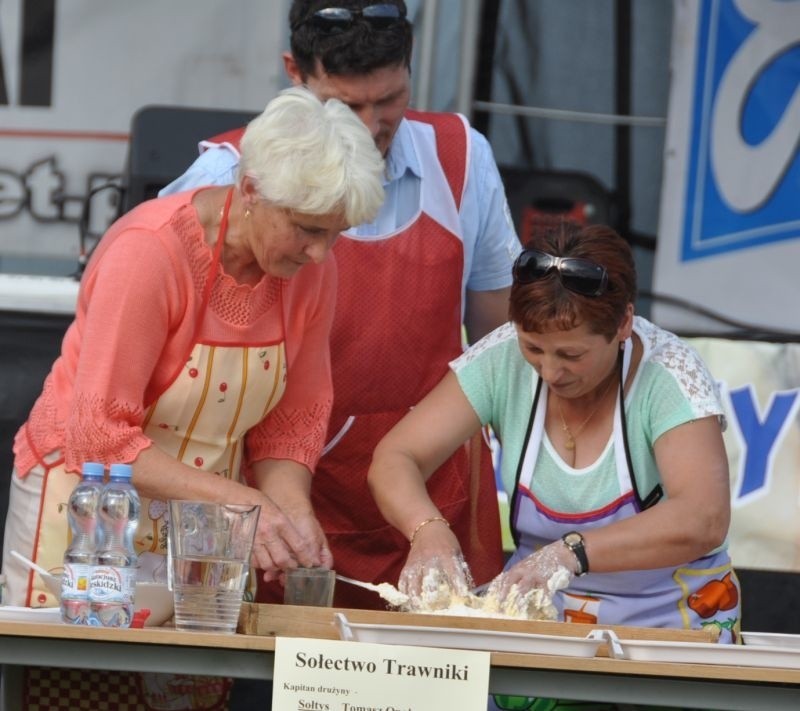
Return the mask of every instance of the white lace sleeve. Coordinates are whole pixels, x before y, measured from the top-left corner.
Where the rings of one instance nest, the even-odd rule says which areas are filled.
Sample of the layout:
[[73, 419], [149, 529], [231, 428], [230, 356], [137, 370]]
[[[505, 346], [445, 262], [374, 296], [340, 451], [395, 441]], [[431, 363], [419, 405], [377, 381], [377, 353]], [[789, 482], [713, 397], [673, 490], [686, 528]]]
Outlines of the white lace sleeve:
[[513, 323], [509, 322], [500, 326], [482, 338], [469, 348], [460, 356], [449, 363], [450, 368], [457, 373], [482, 354], [496, 345], [510, 339], [517, 339], [517, 334]]
[[637, 329], [645, 342], [646, 350], [651, 350], [651, 361], [662, 365], [673, 377], [692, 408], [697, 419], [714, 415], [719, 416], [723, 430], [726, 424], [718, 385], [700, 356], [690, 345], [671, 333], [646, 322], [646, 326], [642, 328], [640, 322]]

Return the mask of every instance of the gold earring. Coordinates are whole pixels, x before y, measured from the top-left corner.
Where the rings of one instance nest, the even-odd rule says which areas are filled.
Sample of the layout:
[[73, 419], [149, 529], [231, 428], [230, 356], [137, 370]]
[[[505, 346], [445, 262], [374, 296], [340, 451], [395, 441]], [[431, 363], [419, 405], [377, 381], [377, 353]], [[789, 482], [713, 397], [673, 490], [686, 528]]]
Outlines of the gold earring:
[[250, 216], [251, 212], [249, 208], [246, 208], [244, 215], [245, 219], [248, 219]]

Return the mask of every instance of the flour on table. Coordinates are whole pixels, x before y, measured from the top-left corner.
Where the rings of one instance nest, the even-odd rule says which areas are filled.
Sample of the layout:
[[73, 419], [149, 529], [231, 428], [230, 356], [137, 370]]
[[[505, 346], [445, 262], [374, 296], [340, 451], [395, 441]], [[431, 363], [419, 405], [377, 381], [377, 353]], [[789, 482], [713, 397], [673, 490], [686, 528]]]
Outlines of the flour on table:
[[389, 583], [380, 583], [375, 586], [375, 589], [378, 594], [391, 605], [395, 607], [399, 607], [404, 605], [409, 602], [409, 596], [401, 592], [395, 587]]
[[454, 591], [438, 569], [430, 569], [423, 579], [421, 593], [408, 601], [404, 608], [415, 613], [460, 616], [468, 616], [492, 618], [536, 620], [552, 620], [556, 618], [557, 612], [552, 603], [552, 597], [556, 590], [566, 587], [570, 578], [569, 572], [561, 566], [547, 582], [546, 588], [534, 588], [522, 593], [516, 584], [512, 586], [502, 603], [493, 591], [481, 596], [466, 592]]

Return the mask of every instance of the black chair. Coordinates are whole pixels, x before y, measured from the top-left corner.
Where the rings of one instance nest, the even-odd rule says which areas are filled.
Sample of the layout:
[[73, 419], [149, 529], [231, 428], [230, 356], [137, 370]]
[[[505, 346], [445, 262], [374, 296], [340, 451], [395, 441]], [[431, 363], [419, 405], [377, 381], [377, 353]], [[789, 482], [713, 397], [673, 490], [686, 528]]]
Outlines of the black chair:
[[258, 112], [207, 109], [162, 105], [147, 105], [138, 110], [132, 117], [128, 158], [123, 177], [123, 187], [122, 212], [126, 212], [141, 202], [156, 196], [161, 188], [183, 173], [198, 156], [198, 142], [223, 132], [246, 125]]

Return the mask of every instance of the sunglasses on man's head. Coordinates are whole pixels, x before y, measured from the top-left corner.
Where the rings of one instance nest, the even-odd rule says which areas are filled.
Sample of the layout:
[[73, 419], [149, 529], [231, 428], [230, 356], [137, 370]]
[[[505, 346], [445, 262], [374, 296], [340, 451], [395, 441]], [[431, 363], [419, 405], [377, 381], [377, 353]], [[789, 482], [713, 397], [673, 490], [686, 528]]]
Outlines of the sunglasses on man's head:
[[291, 29], [296, 30], [301, 26], [308, 23], [321, 30], [332, 33], [345, 31], [358, 19], [363, 19], [375, 29], [387, 29], [405, 20], [405, 12], [398, 6], [387, 3], [368, 5], [360, 9], [356, 8], [329, 7], [318, 10], [308, 17], [295, 24]]
[[513, 279], [520, 284], [528, 284], [544, 277], [555, 270], [562, 285], [567, 289], [580, 295], [594, 297], [602, 295], [606, 290], [608, 283], [608, 276], [605, 268], [587, 259], [572, 257], [557, 257], [537, 249], [525, 249], [517, 258], [513, 267]]

